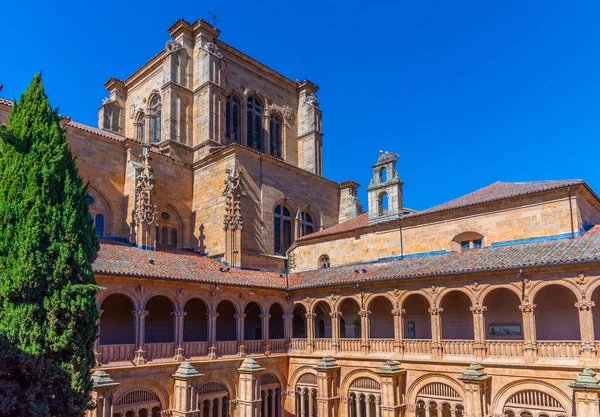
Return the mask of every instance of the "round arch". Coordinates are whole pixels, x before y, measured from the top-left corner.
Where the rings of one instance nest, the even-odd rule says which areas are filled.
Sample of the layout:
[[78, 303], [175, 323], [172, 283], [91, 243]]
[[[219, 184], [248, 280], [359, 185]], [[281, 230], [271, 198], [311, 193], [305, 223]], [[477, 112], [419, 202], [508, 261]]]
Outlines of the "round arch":
[[463, 287], [451, 287], [441, 290], [435, 299], [435, 307], [441, 307], [444, 299], [448, 294], [456, 291], [460, 292], [464, 294], [468, 297], [470, 301], [472, 306], [476, 305], [476, 298], [472, 292]]
[[538, 293], [545, 288], [552, 285], [557, 285], [562, 286], [570, 290], [578, 301], [582, 301], [582, 291], [573, 284], [567, 281], [561, 280], [555, 281], [539, 281], [533, 284], [528, 294], [529, 299], [535, 304], [535, 298]]
[[226, 376], [219, 376], [219, 379], [210, 379], [199, 383], [198, 388], [199, 390], [203, 386], [210, 383], [217, 383], [223, 385], [226, 389], [231, 399], [235, 399], [237, 395], [235, 383], [230, 377]]
[[[359, 295], [347, 295], [349, 296], [345, 296], [337, 298], [334, 303], [329, 303], [331, 308], [332, 308], [332, 311], [339, 311], [341, 305], [348, 300], [351, 300], [357, 303], [360, 308], [361, 306], [361, 300]], [[326, 301], [324, 300], [319, 300], [322, 301]]]
[[[378, 295], [370, 299], [367, 308], [370, 312], [369, 319], [369, 337], [373, 339], [393, 339], [395, 332], [393, 311], [394, 309], [394, 304], [390, 297], [383, 294], [378, 294]], [[374, 302], [379, 299], [377, 303]]]
[[404, 297], [401, 305], [404, 312], [402, 316], [403, 334], [403, 339], [421, 339], [430, 340], [432, 336], [431, 315], [429, 311], [432, 307], [432, 300], [427, 297], [423, 292], [410, 292]]
[[577, 295], [570, 290], [568, 286], [561, 285], [560, 283], [554, 283], [540, 287], [531, 300], [535, 307], [534, 311], [536, 334], [537, 340], [541, 341], [548, 340], [571, 340], [576, 341], [580, 340], [581, 335], [580, 330], [579, 313], [575, 305], [578, 301]]
[[410, 297], [416, 295], [422, 296], [428, 303], [428, 308], [430, 308], [434, 307], [434, 300], [427, 293], [427, 292], [420, 290], [416, 291], [407, 291], [402, 294], [398, 301], [398, 304], [401, 309], [404, 309], [406, 300]]
[[472, 303], [473, 299], [469, 297], [467, 292], [454, 289], [445, 292], [439, 299], [439, 306], [443, 311], [441, 315], [441, 338], [444, 340], [474, 340], [474, 330], [473, 315], [470, 309], [474, 304], [469, 305], [469, 301]]
[[292, 338], [307, 338], [307, 328], [306, 315], [308, 310], [305, 304], [301, 303], [295, 303], [292, 312]]
[[239, 312], [237, 304], [223, 298], [215, 307], [215, 311], [218, 315], [216, 318], [216, 341], [233, 341], [237, 340], [238, 322], [235, 317]]
[[484, 288], [476, 298], [476, 303], [481, 304], [479, 305], [485, 306], [486, 298], [489, 294], [495, 290], [500, 289], [505, 289], [514, 292], [520, 299], [522, 295], [520, 290], [516, 286], [509, 284], [502, 284], [500, 285], [489, 285]]
[[396, 300], [391, 294], [387, 293], [383, 292], [385, 293], [372, 293], [368, 295], [365, 299], [365, 305], [367, 310], [371, 310], [373, 301], [379, 297], [383, 297], [387, 299], [391, 304], [394, 308], [397, 304]]
[[185, 223], [182, 217], [174, 206], [169, 203], [164, 203], [156, 209], [158, 216], [157, 237], [156, 235], [157, 244], [164, 247], [180, 248], [186, 246], [182, 243], [185, 241]]
[[543, 392], [553, 397], [561, 404], [565, 411], [569, 414], [569, 410], [572, 410], [572, 402], [570, 396], [569, 396], [561, 390], [554, 386], [541, 380], [523, 379], [508, 384], [500, 389], [496, 395], [492, 400], [491, 407], [492, 414], [495, 413], [502, 415], [504, 406], [507, 401], [513, 394], [526, 390], [535, 390]]
[[299, 380], [303, 375], [307, 374], [311, 374], [317, 376], [317, 373], [313, 366], [307, 365], [303, 365], [296, 369], [292, 374], [289, 379], [289, 387], [293, 388], [294, 390]]
[[[113, 210], [109, 200], [106, 197], [101, 191], [89, 184], [87, 191], [88, 196], [89, 212], [95, 228], [97, 237], [112, 236], [112, 226]], [[99, 216], [103, 216], [101, 221]]]
[[189, 342], [208, 341], [208, 324], [209, 320], [208, 313], [209, 312], [208, 305], [202, 298], [194, 297], [187, 300], [183, 304], [182, 309], [185, 313], [183, 321], [183, 342]]
[[296, 213], [298, 213], [299, 208], [297, 204], [291, 199], [287, 197], [282, 196], [277, 199], [272, 206], [270, 213], [274, 213], [277, 206], [280, 205], [288, 207], [290, 210], [291, 217], [294, 218], [296, 217]]
[[[99, 311], [102, 311], [99, 322], [99, 344], [104, 345], [114, 345], [135, 344], [135, 321], [134, 316], [135, 304], [128, 295], [119, 292], [115, 292], [103, 298]], [[128, 307], [126, 299], [130, 304]]]
[[119, 294], [127, 296], [136, 310], [141, 308], [141, 304], [140, 299], [136, 298], [134, 294], [130, 292], [128, 288], [123, 288], [113, 289], [109, 289], [103, 290], [98, 293], [96, 300], [97, 307], [100, 312], [101, 306], [104, 300], [111, 295], [115, 294]]
[[159, 383], [149, 379], [136, 379], [135, 381], [127, 382], [119, 386], [115, 392], [113, 398], [115, 399], [114, 404], [118, 403], [118, 400], [130, 392], [136, 390], [146, 390], [155, 394], [159, 399], [162, 409], [166, 410], [170, 408], [169, 399], [169, 395], [165, 388]]
[[416, 404], [417, 397], [420, 392], [422, 388], [431, 383], [437, 382], [445, 384], [449, 386], [455, 390], [464, 402], [465, 394], [462, 385], [455, 380], [448, 376], [442, 374], [430, 373], [422, 376], [416, 379], [408, 389], [406, 397], [409, 404]]
[[368, 378], [373, 380], [380, 384], [381, 384], [381, 378], [374, 372], [369, 370], [361, 369], [357, 369], [348, 373], [342, 381], [340, 385], [340, 392], [342, 396], [348, 396], [350, 388], [353, 382], [359, 378]]

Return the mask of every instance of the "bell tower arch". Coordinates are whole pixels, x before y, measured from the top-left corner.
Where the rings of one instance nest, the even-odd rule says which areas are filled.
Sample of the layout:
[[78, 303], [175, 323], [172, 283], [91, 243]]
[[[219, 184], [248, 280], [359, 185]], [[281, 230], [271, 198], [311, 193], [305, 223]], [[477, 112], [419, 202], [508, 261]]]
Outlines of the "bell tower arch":
[[380, 151], [380, 155], [376, 164], [372, 166], [373, 171], [373, 175], [367, 190], [368, 191], [369, 223], [381, 222], [399, 218], [401, 216], [403, 208], [402, 197], [402, 189], [403, 183], [399, 178], [396, 168], [396, 163], [399, 157], [397, 153]]

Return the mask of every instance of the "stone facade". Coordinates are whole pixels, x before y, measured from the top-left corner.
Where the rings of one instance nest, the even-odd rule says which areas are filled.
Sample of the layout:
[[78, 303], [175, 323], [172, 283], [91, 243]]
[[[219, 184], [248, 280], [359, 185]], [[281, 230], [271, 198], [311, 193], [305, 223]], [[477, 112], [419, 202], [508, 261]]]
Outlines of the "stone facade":
[[[322, 114], [314, 82], [291, 80], [218, 39], [219, 30], [201, 20], [191, 23], [181, 20], [171, 26], [165, 48], [124, 81], [111, 78], [106, 84], [109, 94], [98, 111], [99, 129], [65, 118], [63, 126], [83, 179], [89, 181], [90, 211], [102, 246], [94, 267], [98, 283], [99, 335], [94, 347], [97, 361], [91, 417], [229, 417], [534, 417], [599, 416], [600, 383], [592, 369], [599, 361], [600, 335], [600, 200], [585, 182], [578, 180], [496, 184], [420, 213], [405, 207], [397, 154], [382, 151], [373, 169], [366, 212], [357, 197], [356, 181], [334, 182], [322, 177]], [[6, 123], [12, 103], [0, 98], [0, 123]]]

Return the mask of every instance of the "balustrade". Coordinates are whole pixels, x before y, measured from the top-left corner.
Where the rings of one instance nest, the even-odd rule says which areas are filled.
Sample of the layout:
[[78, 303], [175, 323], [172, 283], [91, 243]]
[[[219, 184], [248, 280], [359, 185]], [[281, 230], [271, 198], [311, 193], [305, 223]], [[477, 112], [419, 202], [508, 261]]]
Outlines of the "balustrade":
[[287, 351], [286, 350], [286, 340], [284, 339], [272, 339], [270, 341], [269, 340], [271, 348], [271, 352], [275, 353], [279, 353]]
[[332, 340], [330, 339], [315, 339], [314, 342], [314, 347], [315, 351], [328, 351], [332, 350]]
[[207, 356], [208, 354], [209, 343], [200, 341], [201, 342], [184, 342], [183, 345], [184, 353], [186, 357], [200, 357]]
[[581, 341], [536, 341], [537, 351], [538, 358], [576, 358], [580, 357]]
[[291, 350], [294, 351], [304, 351], [308, 349], [308, 339], [304, 339], [294, 338], [295, 339], [291, 339]]
[[394, 352], [394, 339], [370, 339], [370, 352], [375, 353], [389, 353]]
[[134, 356], [135, 346], [134, 344], [125, 344], [121, 345], [99, 345], [99, 352], [101, 355], [101, 361], [104, 363], [124, 361], [132, 360]]
[[168, 358], [173, 358], [174, 354], [174, 343], [150, 343], [145, 345], [145, 347], [147, 354], [147, 359], [150, 360]]
[[342, 352], [361, 352], [361, 339], [347, 339], [343, 338], [345, 339], [339, 339], [338, 342], [339, 350]]
[[507, 340], [486, 340], [485, 343], [487, 351], [487, 356], [508, 357], [523, 357], [523, 347], [524, 343], [523, 341]]
[[215, 341], [216, 352], [218, 356], [224, 356], [237, 355], [238, 350], [237, 345], [237, 341], [217, 341], [216, 343]]
[[444, 355], [473, 355], [474, 353], [473, 347], [474, 341], [470, 340], [442, 340], [442, 351]]
[[246, 340], [244, 343], [246, 347], [246, 353], [249, 354], [254, 354], [263, 353], [264, 349], [263, 340]]
[[431, 349], [432, 341], [429, 339], [403, 339], [404, 350], [405, 354], [431, 354]]

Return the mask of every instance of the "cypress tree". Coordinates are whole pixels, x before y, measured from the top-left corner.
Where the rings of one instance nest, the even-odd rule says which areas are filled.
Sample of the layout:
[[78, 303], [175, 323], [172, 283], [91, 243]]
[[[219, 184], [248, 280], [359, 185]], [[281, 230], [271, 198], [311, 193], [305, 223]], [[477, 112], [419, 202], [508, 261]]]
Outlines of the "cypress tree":
[[87, 186], [81, 179], [66, 140], [66, 133], [61, 127], [61, 116], [51, 106], [44, 90], [41, 75], [37, 74], [10, 112], [8, 124], [0, 127], [0, 415], [47, 416], [81, 416], [90, 405], [91, 378], [90, 371], [94, 364], [93, 344], [97, 335], [95, 295], [98, 291], [91, 266], [98, 252], [98, 242], [95, 236], [87, 202]]

